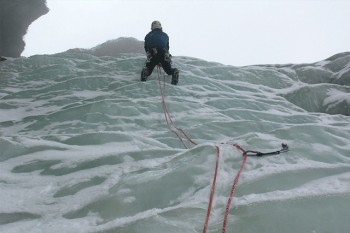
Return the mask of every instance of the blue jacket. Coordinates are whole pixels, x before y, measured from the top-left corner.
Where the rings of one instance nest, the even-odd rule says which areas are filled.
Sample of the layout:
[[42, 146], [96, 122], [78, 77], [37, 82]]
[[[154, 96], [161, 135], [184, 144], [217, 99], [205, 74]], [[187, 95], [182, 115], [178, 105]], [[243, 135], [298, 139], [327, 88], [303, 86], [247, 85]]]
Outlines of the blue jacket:
[[160, 29], [154, 29], [146, 35], [145, 40], [144, 47], [146, 52], [150, 51], [153, 48], [159, 48], [169, 50], [169, 38], [167, 34]]

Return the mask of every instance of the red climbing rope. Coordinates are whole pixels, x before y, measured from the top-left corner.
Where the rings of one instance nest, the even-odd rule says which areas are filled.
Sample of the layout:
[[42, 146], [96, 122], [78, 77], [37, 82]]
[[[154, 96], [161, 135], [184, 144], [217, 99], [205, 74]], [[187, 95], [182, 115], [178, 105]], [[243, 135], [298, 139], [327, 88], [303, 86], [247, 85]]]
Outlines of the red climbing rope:
[[217, 154], [216, 164], [213, 181], [212, 184], [208, 206], [207, 213], [204, 226], [203, 233], [206, 233], [208, 225], [210, 214], [212, 208], [212, 204], [215, 190], [217, 176], [219, 161], [220, 150], [218, 146], [216, 146], [216, 156]]
[[167, 125], [171, 132], [175, 133], [175, 134], [180, 140], [187, 150], [188, 148], [181, 137], [180, 136], [176, 131], [171, 128], [171, 126], [183, 134], [184, 137], [194, 145], [197, 145], [197, 143], [192, 140], [184, 131], [183, 129], [177, 127], [172, 120], [172, 119], [168, 111], [167, 105], [166, 105], [164, 92], [165, 88], [165, 73], [164, 75], [163, 84], [162, 86], [160, 78], [161, 74], [161, 70], [159, 66], [157, 66], [158, 72], [158, 79], [160, 91], [162, 99], [163, 110], [167, 124]]
[[[240, 150], [243, 154], [243, 158], [238, 171], [234, 179], [229, 198], [226, 205], [225, 212], [222, 229], [222, 233], [226, 233], [227, 222], [229, 211], [232, 201], [234, 194], [235, 189], [237, 186], [239, 178], [242, 172], [248, 156], [259, 156], [259, 157], [267, 155], [276, 155], [285, 152], [289, 151], [288, 145], [282, 143], [282, 149], [277, 151], [270, 152], [264, 153], [257, 151], [247, 151], [243, 149], [240, 145], [236, 144], [228, 144]], [[160, 79], [161, 74], [161, 70], [158, 65], [158, 78], [160, 91], [162, 99], [162, 103], [165, 117], [167, 125], [171, 132], [175, 133], [185, 147], [188, 148], [178, 132], [182, 133], [185, 138], [194, 145], [198, 144], [192, 140], [182, 129], [177, 127], [172, 120], [167, 107], [165, 100], [164, 89], [165, 91], [165, 73], [164, 75], [163, 86]], [[207, 212], [203, 230], [203, 233], [206, 233], [208, 227], [210, 215], [212, 208], [215, 190], [218, 171], [220, 154], [220, 150], [219, 146], [215, 145], [216, 151], [216, 164], [210, 194]]]
[[240, 167], [236, 175], [233, 183], [228, 201], [226, 206], [224, 219], [223, 222], [222, 233], [225, 233], [226, 231], [227, 220], [229, 212], [229, 209], [233, 198], [234, 192], [238, 182], [240, 176], [242, 172], [248, 156], [247, 155], [246, 151], [240, 146], [237, 144], [232, 145], [234, 146], [243, 152], [243, 159], [241, 163]]
[[[167, 125], [171, 132], [175, 133], [175, 134], [180, 140], [185, 147], [188, 148], [185, 143], [183, 139], [182, 139], [177, 131], [182, 133], [184, 137], [194, 145], [198, 144], [192, 140], [182, 129], [177, 127], [172, 120], [167, 107], [165, 100], [164, 89], [165, 91], [165, 73], [164, 75], [163, 86], [160, 79], [161, 74], [161, 70], [159, 66], [157, 66], [158, 72], [158, 79], [160, 91], [162, 99], [163, 110]], [[230, 206], [233, 198], [234, 192], [238, 182], [240, 175], [242, 172], [246, 161], [248, 156], [246, 151], [242, 147], [237, 144], [231, 145], [237, 148], [243, 153], [243, 159], [239, 169], [234, 180], [231, 190], [230, 196], [227, 203], [226, 208], [223, 224], [222, 233], [225, 233], [226, 231], [227, 220]], [[216, 150], [216, 156], [217, 156], [215, 169], [211, 189], [206, 217], [203, 230], [203, 233], [207, 232], [208, 225], [214, 197], [215, 190], [218, 171], [219, 166], [220, 150], [219, 146], [215, 146]], [[173, 130], [173, 128], [177, 130], [178, 131]]]
[[[235, 177], [233, 185], [231, 189], [230, 196], [227, 203], [226, 208], [223, 224], [222, 231], [222, 233], [225, 233], [226, 231], [227, 220], [230, 206], [233, 198], [234, 192], [238, 182], [240, 176], [242, 172], [248, 156], [246, 152], [241, 146], [237, 144], [235, 144], [231, 145], [237, 148], [243, 152], [243, 159], [239, 169]], [[217, 150], [217, 158], [215, 171], [211, 190], [209, 202], [208, 207], [207, 214], [204, 226], [203, 233], [206, 233], [207, 231], [208, 224], [211, 210], [212, 207], [213, 195], [215, 191], [218, 167], [219, 157], [220, 152], [218, 146], [216, 146]]]

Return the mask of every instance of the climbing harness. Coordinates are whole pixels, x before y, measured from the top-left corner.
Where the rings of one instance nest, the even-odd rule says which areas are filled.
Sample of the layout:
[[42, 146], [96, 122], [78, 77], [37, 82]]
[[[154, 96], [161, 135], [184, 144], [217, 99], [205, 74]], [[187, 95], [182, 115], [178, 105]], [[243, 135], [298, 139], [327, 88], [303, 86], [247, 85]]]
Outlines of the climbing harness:
[[[289, 149], [287, 144], [282, 144], [282, 149], [276, 151], [268, 152], [263, 153], [258, 151], [248, 150], [247, 151], [237, 144], [221, 143], [232, 146], [242, 152], [243, 158], [238, 171], [237, 172], [233, 182], [228, 200], [226, 205], [224, 218], [222, 228], [222, 233], [226, 233], [226, 229], [228, 216], [230, 207], [234, 194], [235, 189], [237, 186], [239, 178], [243, 170], [245, 164], [248, 157], [252, 156], [256, 156], [260, 157], [264, 156], [277, 155], [281, 153], [287, 152]], [[157, 66], [158, 74], [158, 79], [160, 91], [162, 99], [163, 110], [167, 125], [170, 131], [174, 133], [179, 139], [186, 149], [189, 147], [185, 144], [184, 139], [185, 137], [192, 145], [199, 145], [194, 141], [185, 133], [183, 129], [177, 127], [172, 120], [167, 107], [165, 100], [165, 75], [164, 73], [163, 85], [161, 82], [161, 70], [160, 65]], [[216, 151], [216, 162], [213, 180], [212, 182], [207, 211], [207, 212], [203, 229], [203, 233], [207, 232], [208, 225], [214, 197], [215, 190], [218, 171], [219, 166], [220, 152], [220, 147], [217, 145], [215, 145]]]

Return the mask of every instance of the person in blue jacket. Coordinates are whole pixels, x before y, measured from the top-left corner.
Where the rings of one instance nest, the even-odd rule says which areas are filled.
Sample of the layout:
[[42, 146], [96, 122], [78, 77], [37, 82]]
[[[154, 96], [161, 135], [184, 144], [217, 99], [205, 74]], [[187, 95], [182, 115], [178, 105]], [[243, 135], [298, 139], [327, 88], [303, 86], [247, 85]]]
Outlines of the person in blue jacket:
[[179, 77], [179, 70], [176, 68], [172, 68], [171, 54], [169, 52], [169, 38], [167, 34], [163, 32], [161, 24], [159, 21], [153, 21], [151, 25], [151, 31], [146, 35], [145, 40], [144, 47], [147, 55], [147, 59], [141, 73], [141, 81], [146, 81], [148, 77], [152, 74], [153, 70], [156, 65], [161, 64], [162, 67], [167, 74], [172, 76], [171, 84], [177, 85]]

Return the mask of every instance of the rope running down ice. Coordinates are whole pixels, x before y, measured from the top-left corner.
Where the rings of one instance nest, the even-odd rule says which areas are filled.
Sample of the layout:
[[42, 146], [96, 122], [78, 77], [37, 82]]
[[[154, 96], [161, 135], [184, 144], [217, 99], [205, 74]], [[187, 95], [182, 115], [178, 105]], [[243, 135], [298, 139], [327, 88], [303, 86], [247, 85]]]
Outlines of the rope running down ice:
[[[240, 150], [243, 154], [243, 158], [238, 171], [234, 179], [229, 198], [226, 207], [225, 212], [222, 229], [222, 233], [226, 233], [227, 221], [230, 207], [234, 194], [235, 189], [237, 186], [239, 178], [242, 172], [248, 156], [253, 156], [274, 155], [279, 154], [283, 152], [287, 152], [289, 147], [285, 144], [282, 144], [282, 150], [267, 153], [263, 153], [256, 151], [247, 151], [243, 149], [240, 145], [236, 144], [229, 144], [232, 146]], [[191, 139], [184, 131], [183, 129], [177, 127], [172, 120], [167, 107], [165, 100], [165, 75], [164, 73], [163, 84], [161, 82], [161, 70], [160, 66], [157, 66], [158, 72], [158, 79], [160, 91], [162, 99], [163, 110], [167, 125], [170, 131], [174, 133], [179, 139], [187, 150], [188, 148], [184, 141], [181, 137], [178, 132], [181, 132], [184, 137], [191, 143], [194, 145], [199, 145]], [[220, 149], [218, 145], [215, 145], [216, 151], [216, 164], [210, 194], [208, 206], [203, 231], [203, 233], [206, 233], [208, 227], [210, 215], [212, 208], [213, 201], [215, 190], [218, 171], [220, 154]]]
[[[192, 140], [182, 129], [177, 127], [172, 120], [167, 107], [165, 100], [165, 92], [164, 94], [165, 86], [165, 75], [164, 73], [163, 84], [161, 82], [161, 70], [159, 66], [157, 66], [158, 74], [158, 79], [159, 85], [162, 101], [163, 109], [168, 128], [177, 136], [185, 147], [188, 148], [178, 133], [170, 127], [173, 126], [177, 130], [181, 132], [194, 146], [198, 144]], [[213, 202], [216, 184], [218, 169], [219, 166], [220, 150], [219, 146], [215, 145], [217, 157], [213, 180], [210, 194], [206, 217], [203, 230], [203, 233], [206, 233], [208, 225]], [[226, 228], [228, 213], [235, 189], [237, 185], [239, 177], [242, 171], [247, 158], [245, 150], [237, 144], [233, 144], [233, 146], [237, 148], [242, 151], [245, 155], [243, 158], [239, 171], [237, 173], [231, 190], [231, 194], [226, 207], [225, 217], [224, 217], [222, 233], [226, 233]]]

